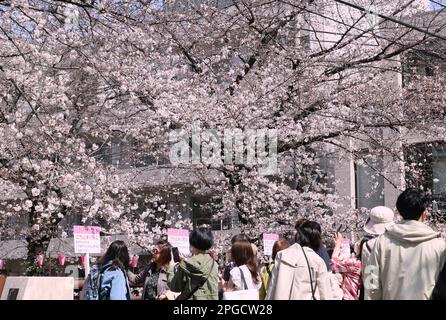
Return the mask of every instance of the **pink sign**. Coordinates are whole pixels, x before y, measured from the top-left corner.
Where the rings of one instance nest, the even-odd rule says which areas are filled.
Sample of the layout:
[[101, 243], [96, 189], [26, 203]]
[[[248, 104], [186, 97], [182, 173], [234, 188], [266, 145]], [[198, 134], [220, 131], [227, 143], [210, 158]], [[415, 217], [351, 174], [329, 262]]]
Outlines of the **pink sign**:
[[275, 241], [279, 240], [279, 235], [277, 234], [263, 234], [263, 239], [266, 240]]
[[100, 234], [101, 228], [96, 226], [74, 226], [73, 229], [74, 241], [74, 245], [75, 253], [101, 253], [100, 242]]
[[189, 230], [185, 229], [177, 229], [169, 228], [168, 231], [168, 236], [174, 236], [185, 237], [189, 237]]
[[185, 229], [177, 229], [169, 228], [167, 233], [168, 237], [168, 241], [171, 243], [172, 247], [177, 247], [182, 254], [186, 256], [190, 254], [189, 239], [189, 230]]
[[75, 225], [74, 227], [73, 225], [73, 233], [78, 234], [100, 234], [101, 228], [102, 227], [94, 226], [79, 226]]
[[279, 235], [277, 234], [270, 234], [264, 233], [263, 236], [264, 256], [271, 256], [272, 254], [272, 249], [274, 244], [278, 239], [279, 241]]

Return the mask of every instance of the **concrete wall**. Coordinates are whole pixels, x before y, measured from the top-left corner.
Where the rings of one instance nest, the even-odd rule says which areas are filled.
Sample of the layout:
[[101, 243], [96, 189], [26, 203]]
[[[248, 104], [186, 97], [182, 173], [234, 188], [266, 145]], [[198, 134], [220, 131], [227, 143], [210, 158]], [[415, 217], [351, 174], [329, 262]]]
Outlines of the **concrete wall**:
[[16, 300], [73, 300], [74, 284], [74, 278], [70, 277], [8, 277], [6, 280], [1, 297], [1, 300], [8, 300], [8, 294], [13, 290], [18, 290]]

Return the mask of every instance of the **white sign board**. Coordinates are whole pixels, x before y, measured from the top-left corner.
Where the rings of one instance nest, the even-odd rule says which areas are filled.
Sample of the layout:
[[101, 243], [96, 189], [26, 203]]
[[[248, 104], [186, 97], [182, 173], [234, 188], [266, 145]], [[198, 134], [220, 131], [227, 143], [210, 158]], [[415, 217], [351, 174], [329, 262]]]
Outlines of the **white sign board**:
[[268, 234], [264, 233], [263, 235], [263, 239], [264, 255], [267, 256], [271, 256], [274, 243], [278, 240], [279, 240], [279, 235], [277, 234]]
[[73, 300], [74, 286], [74, 277], [7, 277], [3, 291], [1, 296], [1, 300]]
[[101, 228], [96, 226], [73, 226], [74, 242], [74, 247], [75, 253], [82, 253], [86, 254], [97, 253], [101, 253], [100, 238], [100, 234]]
[[172, 246], [173, 247], [177, 247], [179, 250], [179, 252], [186, 256], [190, 254], [189, 235], [189, 230], [185, 229], [177, 229], [169, 228], [167, 233], [168, 237], [168, 240]]

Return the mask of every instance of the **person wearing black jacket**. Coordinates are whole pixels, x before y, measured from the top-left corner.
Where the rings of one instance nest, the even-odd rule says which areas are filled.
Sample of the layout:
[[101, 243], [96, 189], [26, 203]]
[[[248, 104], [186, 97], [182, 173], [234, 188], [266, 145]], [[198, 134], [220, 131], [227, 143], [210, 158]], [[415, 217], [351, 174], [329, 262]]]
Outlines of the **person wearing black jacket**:
[[[327, 270], [331, 270], [331, 259], [325, 246], [321, 243], [321, 244], [318, 250], [316, 251], [315, 251], [324, 261], [327, 267]], [[302, 218], [297, 221], [295, 225], [295, 229], [298, 230], [301, 225], [309, 220]], [[317, 227], [319, 232], [322, 233], [321, 228], [321, 227], [317, 222]], [[293, 241], [289, 243], [291, 244], [290, 245], [294, 244], [294, 241]]]
[[438, 279], [433, 291], [432, 298], [434, 300], [446, 300], [446, 262], [442, 270], [439, 275]]

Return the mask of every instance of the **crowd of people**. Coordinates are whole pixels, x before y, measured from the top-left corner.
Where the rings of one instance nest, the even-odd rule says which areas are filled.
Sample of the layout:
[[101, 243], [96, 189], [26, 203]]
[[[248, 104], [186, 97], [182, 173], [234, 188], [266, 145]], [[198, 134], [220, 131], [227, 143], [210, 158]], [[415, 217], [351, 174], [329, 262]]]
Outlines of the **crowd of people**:
[[[328, 251], [323, 242], [321, 226], [315, 221], [301, 219], [295, 224], [296, 234], [294, 240], [280, 239], [274, 243], [269, 262], [261, 263], [256, 247], [244, 233], [233, 236], [223, 268], [210, 252], [214, 244], [213, 235], [210, 229], [203, 227], [196, 228], [190, 234], [189, 240], [192, 255], [188, 257], [181, 256], [180, 262], [173, 258], [171, 245], [166, 240], [160, 240], [154, 245], [152, 261], [138, 274], [133, 274], [129, 268], [129, 253], [124, 241], [114, 241], [105, 254], [92, 269], [83, 287], [83, 299], [98, 300], [128, 300], [133, 299], [156, 300], [325, 300], [413, 300], [446, 299], [446, 244], [444, 239], [426, 224], [429, 203], [423, 191], [416, 189], [406, 189], [397, 199], [396, 208], [402, 219], [395, 221], [394, 213], [390, 208], [379, 206], [371, 209], [364, 230], [366, 235], [352, 246], [345, 246], [346, 242], [341, 233], [336, 233], [333, 250]], [[133, 296], [130, 286], [143, 286], [142, 296]]]

